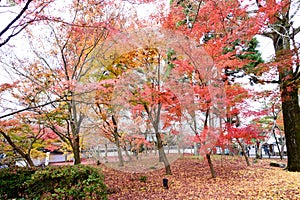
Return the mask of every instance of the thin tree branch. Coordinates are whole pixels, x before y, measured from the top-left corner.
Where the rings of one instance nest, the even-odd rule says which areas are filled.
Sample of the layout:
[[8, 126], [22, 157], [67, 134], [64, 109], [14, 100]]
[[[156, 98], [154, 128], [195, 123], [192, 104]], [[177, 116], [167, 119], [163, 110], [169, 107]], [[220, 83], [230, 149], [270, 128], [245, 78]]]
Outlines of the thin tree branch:
[[[11, 28], [11, 27], [16, 21], [22, 17], [22, 16], [26, 11], [27, 10], [28, 10], [30, 3], [34, 1], [32, 0], [28, 0], [25, 5], [17, 16], [0, 32], [0, 37]], [[2, 42], [1, 44], [0, 42], [0, 47], [3, 46]]]
[[46, 102], [46, 103], [34, 106], [30, 106], [26, 108], [21, 109], [7, 114], [5, 114], [1, 116], [0, 115], [0, 119], [4, 118], [20, 113], [28, 110], [32, 110], [37, 108], [41, 108], [53, 103], [57, 102], [61, 102], [63, 100], [61, 99], [57, 99], [59, 100], [55, 100], [48, 102]]

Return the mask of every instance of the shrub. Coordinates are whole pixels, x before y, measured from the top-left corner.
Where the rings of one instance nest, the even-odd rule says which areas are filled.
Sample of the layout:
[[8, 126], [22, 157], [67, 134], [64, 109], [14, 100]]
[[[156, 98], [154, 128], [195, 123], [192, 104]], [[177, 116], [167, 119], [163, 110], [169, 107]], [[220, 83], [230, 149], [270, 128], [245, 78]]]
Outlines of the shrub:
[[80, 165], [71, 166], [50, 167], [36, 169], [18, 168], [9, 168], [0, 170], [0, 199], [11, 199], [15, 198], [32, 199], [103, 199], [107, 199], [106, 188], [103, 175], [99, 173], [97, 169], [91, 167]]
[[107, 199], [106, 192], [106, 185], [102, 182], [104, 182], [104, 177], [95, 169], [91, 167], [80, 165], [75, 165], [73, 166], [47, 167], [46, 169], [36, 171], [36, 173], [32, 175], [30, 180], [27, 180], [24, 184], [26, 188], [27, 198], [31, 199], [46, 196], [47, 199]]
[[34, 168], [30, 168], [16, 167], [12, 167], [10, 168], [0, 169], [0, 199], [10, 199], [20, 197], [24, 197], [24, 192], [25, 188], [23, 184], [26, 181], [30, 179], [32, 174], [38, 169]]

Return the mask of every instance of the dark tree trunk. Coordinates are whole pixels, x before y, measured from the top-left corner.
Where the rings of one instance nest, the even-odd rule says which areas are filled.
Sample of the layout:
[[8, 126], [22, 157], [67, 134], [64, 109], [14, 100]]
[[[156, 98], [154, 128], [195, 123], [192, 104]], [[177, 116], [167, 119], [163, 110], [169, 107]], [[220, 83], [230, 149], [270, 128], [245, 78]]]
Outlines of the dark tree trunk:
[[117, 146], [117, 151], [119, 162], [119, 166], [122, 167], [124, 166], [124, 159], [122, 153], [120, 142], [120, 136], [118, 132], [118, 126], [117, 121], [114, 115], [113, 114], [111, 118], [114, 126], [114, 130], [113, 134], [116, 146]]
[[[298, 91], [298, 86], [293, 71], [293, 65], [292, 58], [290, 54], [290, 38], [283, 37], [282, 35], [284, 35], [286, 30], [289, 30], [289, 27], [285, 27], [283, 24], [283, 28], [279, 29], [277, 34], [273, 35], [273, 43], [275, 48], [276, 58], [279, 62], [284, 59], [285, 63], [279, 63], [278, 66], [281, 96], [283, 117], [284, 126], [284, 130], [286, 138], [287, 153], [288, 159], [288, 165], [287, 167], [288, 171], [296, 171], [300, 172], [300, 113]], [[290, 58], [287, 57], [290, 56]]]
[[285, 140], [282, 139], [281, 153], [281, 158], [283, 159], [284, 154], [284, 150], [285, 144], [286, 146]]
[[74, 165], [80, 164], [81, 162], [80, 153], [80, 149], [79, 136], [76, 136], [76, 137], [73, 142], [72, 147], [73, 152], [74, 156]]
[[296, 85], [292, 85], [294, 86], [283, 86], [281, 87], [282, 109], [284, 120], [284, 130], [286, 139], [287, 153], [288, 158], [287, 167], [288, 171], [296, 171], [300, 172], [300, 111], [298, 101], [299, 103], [298, 94], [298, 89]]
[[207, 153], [206, 156], [207, 161], [209, 165], [212, 177], [212, 178], [216, 178], [216, 174], [213, 166], [211, 158], [210, 153]]
[[[209, 165], [212, 177], [212, 178], [216, 178], [216, 175], [213, 165], [211, 158], [211, 151], [207, 153], [206, 156], [207, 161]], [[210, 109], [208, 108], [206, 112], [206, 115], [204, 123], [204, 130], [208, 129], [208, 127], [209, 113]]]
[[25, 159], [26, 162], [28, 167], [34, 167], [34, 164], [30, 156], [30, 150], [28, 154], [22, 151], [22, 149], [17, 146], [12, 140], [9, 135], [8, 135], [4, 132], [1, 131], [0, 133], [6, 140], [9, 144], [21, 157]]
[[[71, 137], [66, 137], [71, 139], [72, 144], [71, 144], [74, 156], [74, 165], [80, 164], [81, 163], [80, 148], [80, 136], [79, 138], [80, 128], [81, 124], [84, 118], [84, 114], [83, 116], [81, 113], [77, 115], [77, 110], [75, 102], [72, 100], [70, 103], [69, 111], [70, 115], [70, 119], [67, 121], [69, 121], [71, 134], [67, 134], [67, 135], [71, 135]], [[74, 95], [71, 91], [72, 96]]]
[[250, 164], [248, 156], [246, 152], [245, 151], [244, 145], [242, 144], [238, 138], [236, 138], [237, 141], [242, 150], [243, 155], [246, 161], [247, 166], [250, 166]]
[[273, 128], [273, 137], [274, 137], [276, 142], [276, 146], [278, 150], [281, 161], [283, 158], [280, 146], [279, 145], [278, 140], [275, 133], [275, 131]]
[[29, 154], [25, 154], [25, 158], [26, 162], [29, 167], [34, 167], [35, 166]]

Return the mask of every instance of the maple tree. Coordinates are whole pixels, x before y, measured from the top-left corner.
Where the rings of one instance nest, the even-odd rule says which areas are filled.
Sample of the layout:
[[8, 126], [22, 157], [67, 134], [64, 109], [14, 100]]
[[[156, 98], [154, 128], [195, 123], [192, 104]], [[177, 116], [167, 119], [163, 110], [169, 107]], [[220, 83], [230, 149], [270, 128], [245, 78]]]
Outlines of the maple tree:
[[[7, 117], [26, 110], [30, 110], [43, 116], [45, 125], [50, 128], [59, 136], [61, 140], [71, 146], [74, 157], [74, 164], [80, 164], [80, 132], [82, 123], [85, 117], [85, 106], [90, 102], [85, 102], [85, 94], [95, 90], [97, 84], [93, 83], [87, 84], [83, 84], [84, 77], [92, 67], [93, 62], [97, 45], [105, 39], [111, 29], [108, 21], [113, 19], [114, 12], [106, 15], [101, 8], [105, 8], [108, 4], [92, 4], [89, 10], [86, 5], [75, 2], [70, 8], [70, 15], [73, 15], [72, 22], [60, 20], [59, 21], [53, 20], [47, 22], [45, 30], [51, 33], [48, 38], [40, 38], [28, 29], [27, 36], [30, 38], [36, 38], [37, 41], [30, 40], [33, 52], [37, 59], [28, 63], [22, 67], [14, 65], [9, 65], [13, 69], [15, 73], [23, 77], [32, 90], [27, 92], [27, 102], [21, 106], [26, 108], [20, 109], [2, 116], [2, 118]], [[43, 52], [43, 49], [49, 50], [49, 52]], [[50, 49], [48, 45], [52, 45]]]
[[233, 84], [234, 85], [227, 84], [225, 88], [226, 92], [226, 117], [224, 121], [225, 121], [225, 132], [227, 133], [224, 133], [225, 137], [229, 140], [235, 140], [235, 142], [237, 142], [241, 149], [246, 161], [247, 165], [250, 166], [250, 164], [247, 155], [245, 151], [245, 147], [242, 143], [241, 140], [243, 140], [243, 142], [250, 142], [250, 140], [256, 138], [255, 136], [259, 136], [257, 132], [252, 130], [248, 127], [251, 125], [247, 125], [246, 127], [240, 127], [242, 122], [241, 122], [240, 118], [241, 110], [238, 106], [238, 104], [242, 102], [243, 100], [244, 99], [248, 97], [248, 92], [240, 86]]
[[[117, 81], [127, 69], [127, 65], [123, 68], [119, 66], [122, 61], [130, 62], [130, 58], [129, 53], [126, 52], [119, 57], [117, 59], [114, 51], [111, 55], [102, 55], [95, 59], [97, 64], [98, 64], [102, 67], [97, 66], [94, 73], [91, 76], [92, 81], [96, 81], [98, 85], [95, 96], [93, 109], [96, 114], [96, 119], [100, 119], [100, 123], [97, 123], [99, 130], [101, 136], [107, 138], [111, 142], [112, 142], [116, 145], [118, 154], [119, 166], [124, 166], [124, 160], [122, 152], [122, 147], [131, 161], [131, 158], [126, 147], [126, 143], [124, 140], [124, 133], [120, 129], [120, 121], [121, 117], [120, 115], [121, 109], [113, 103], [114, 91], [116, 87]], [[106, 54], [110, 47], [103, 45], [100, 51]], [[122, 47], [121, 49], [117, 49], [118, 52], [122, 52]]]
[[[123, 76], [123, 79], [119, 82], [117, 87], [130, 87], [130, 89], [125, 88], [121, 90], [121, 95], [117, 93], [117, 97], [118, 95], [122, 96], [124, 92], [128, 98], [125, 102], [131, 102], [134, 106], [133, 111], [136, 112], [141, 109], [145, 112], [148, 118], [154, 129], [157, 142], [157, 147], [159, 152], [160, 160], [164, 162], [167, 174], [171, 174], [170, 164], [165, 154], [162, 141], [161, 134], [159, 129], [159, 125], [161, 114], [162, 105], [161, 101], [160, 96], [162, 96], [162, 92], [157, 90], [154, 85], [159, 84], [160, 86], [159, 80], [155, 79], [155, 77], [148, 77], [147, 73], [156, 73], [153, 69], [157, 63], [159, 58], [156, 49], [152, 48], [145, 48], [147, 49], [135, 50], [128, 52], [123, 53], [125, 54], [120, 53], [120, 56], [113, 60], [112, 64], [106, 67], [107, 70], [116, 77]], [[148, 86], [138, 83], [132, 83], [132, 80], [136, 80], [140, 79], [136, 73], [140, 73], [141, 74], [151, 81]], [[113, 134], [115, 140], [118, 148], [119, 149], [118, 139], [121, 137], [117, 131], [117, 124], [115, 120], [113, 125], [114, 129]], [[133, 136], [134, 138], [133, 142], [137, 143], [135, 148], [139, 147], [140, 140], [136, 137]], [[122, 160], [121, 153], [118, 153], [120, 162], [120, 164], [124, 164], [120, 161]], [[125, 71], [129, 69], [138, 71], [129, 73]], [[140, 96], [140, 94], [145, 94], [143, 93], [148, 93], [149, 97]], [[124, 105], [124, 99], [120, 101]], [[117, 103], [115, 106], [120, 107]], [[114, 115], [112, 115], [113, 119], [115, 119]], [[99, 110], [101, 111], [100, 107], [98, 106]], [[141, 141], [143, 144], [144, 142], [142, 139]], [[142, 87], [139, 90], [138, 87]], [[115, 99], [114, 102], [118, 102]], [[140, 116], [141, 113], [136, 116]]]
[[[171, 111], [172, 107], [176, 106], [176, 102], [178, 105], [178, 101], [173, 102], [169, 101], [174, 98], [176, 99], [173, 95], [168, 93], [159, 91], [155, 86], [153, 87], [150, 83], [150, 87], [147, 85], [141, 86], [144, 88], [132, 88], [131, 91], [132, 95], [129, 101], [131, 101], [133, 105], [135, 105], [133, 109], [142, 113], [144, 111], [153, 128], [156, 140], [157, 147], [159, 154], [159, 160], [165, 164], [166, 174], [171, 174], [170, 164], [165, 153], [163, 145], [163, 139], [161, 133], [164, 128], [168, 127], [167, 123], [171, 123], [170, 118], [166, 117], [165, 122], [161, 129], [160, 126], [162, 116], [165, 109]], [[180, 111], [178, 112], [176, 117], [180, 116]], [[139, 95], [142, 93], [144, 95]]]
[[[234, 44], [237, 39], [243, 44], [254, 36], [259, 34], [269, 38], [273, 41], [275, 52], [275, 56], [273, 60], [265, 64], [261, 64], [251, 71], [253, 80], [257, 83], [278, 83], [280, 87], [284, 126], [287, 144], [288, 160], [288, 170], [293, 171], [300, 171], [300, 161], [299, 157], [300, 153], [299, 125], [298, 121], [300, 116], [298, 95], [299, 81], [299, 65], [298, 44], [295, 37], [300, 31], [300, 27], [293, 23], [299, 9], [299, 2], [295, 1], [255, 1], [251, 2], [229, 1], [200, 1], [196, 2], [190, 1], [174, 1], [172, 5], [172, 11], [167, 18], [165, 26], [179, 29], [188, 35], [200, 39], [206, 35], [210, 35], [214, 36], [203, 45], [209, 54], [213, 57], [216, 64], [220, 69], [230, 68], [231, 69], [242, 68], [248, 61], [234, 58], [233, 54], [241, 54], [236, 47], [236, 52], [228, 52], [224, 54], [224, 49]], [[278, 73], [270, 73], [269, 76], [260, 76], [274, 70]], [[175, 27], [175, 24], [183, 26]]]
[[215, 75], [215, 77], [207, 75], [197, 64], [182, 63], [176, 59], [173, 63], [177, 66], [174, 69], [179, 77], [184, 77], [183, 80], [184, 84], [178, 85], [180, 92], [181, 106], [183, 107], [183, 124], [188, 125], [184, 130], [192, 133], [192, 140], [194, 143], [194, 155], [205, 155], [211, 170], [212, 177], [215, 179], [216, 175], [211, 158], [212, 149], [215, 145], [221, 132], [222, 128], [221, 120], [224, 114], [223, 90], [223, 86], [222, 82], [218, 81], [218, 77], [213, 69], [210, 73]]
[[[110, 84], [104, 84], [102, 87], [98, 88], [95, 101], [95, 105], [94, 110], [98, 117], [99, 118], [101, 119], [101, 123], [99, 124], [98, 125], [103, 136], [114, 143], [116, 145], [117, 149], [118, 156], [119, 162], [119, 166], [124, 166], [124, 159], [122, 154], [121, 137], [122, 137], [121, 132], [119, 129], [118, 110], [111, 102], [113, 93], [114, 85]], [[127, 152], [126, 148], [124, 152]]]
[[[93, 61], [94, 51], [98, 44], [105, 39], [108, 33], [108, 29], [107, 22], [98, 21], [94, 18], [103, 15], [100, 10], [103, 5], [98, 5], [99, 9], [94, 10], [98, 16], [92, 16], [93, 13], [86, 13], [85, 8], [77, 4], [76, 5], [83, 16], [79, 16], [73, 23], [81, 24], [81, 26], [74, 26], [66, 27], [63, 23], [62, 28], [63, 31], [65, 27], [67, 32], [66, 39], [58, 34], [58, 32], [54, 33], [57, 41], [58, 51], [60, 52], [62, 69], [59, 71], [60, 77], [56, 80], [58, 88], [56, 92], [58, 95], [65, 98], [64, 104], [60, 104], [57, 108], [58, 113], [63, 112], [64, 116], [60, 119], [57, 116], [55, 110], [54, 121], [51, 126], [52, 130], [64, 141], [68, 143], [72, 147], [72, 151], [74, 154], [74, 164], [80, 163], [80, 133], [81, 125], [86, 115], [82, 107], [85, 103], [84, 98], [80, 95], [96, 89], [93, 84], [89, 85], [84, 85], [80, 83], [83, 79], [83, 76], [87, 74]], [[58, 123], [57, 119], [62, 120], [64, 121], [62, 129], [55, 127]], [[88, 26], [86, 20], [90, 20]], [[66, 84], [61, 85], [62, 81]], [[83, 102], [80, 104], [77, 102]]]
[[[92, 63], [96, 55], [94, 51], [96, 46], [105, 39], [108, 33], [113, 30], [123, 27], [121, 21], [125, 19], [118, 11], [123, 10], [118, 3], [112, 1], [100, 2], [102, 3], [92, 1], [80, 2], [74, 1], [68, 9], [69, 1], [63, 9], [53, 9], [58, 12], [67, 10], [71, 12], [65, 17], [56, 17], [54, 14], [47, 17], [37, 12], [35, 14], [45, 21], [48, 27], [42, 30], [50, 34], [49, 38], [45, 38], [38, 36], [38, 33], [28, 29], [26, 36], [30, 41], [34, 56], [40, 60], [35, 63], [31, 63], [25, 67], [16, 66], [14, 60], [10, 64], [4, 63], [8, 66], [7, 68], [11, 67], [15, 73], [28, 79], [30, 86], [34, 92], [28, 92], [28, 98], [25, 104], [20, 105], [22, 109], [13, 108], [14, 112], [6, 113], [0, 118], [6, 118], [25, 111], [32, 111], [43, 115], [46, 125], [52, 129], [63, 141], [72, 147], [75, 157], [75, 164], [80, 162], [79, 150], [80, 148], [79, 141], [81, 124], [86, 116], [84, 106], [84, 94], [97, 89], [97, 83], [89, 83], [85, 85], [79, 82], [87, 81], [84, 76], [94, 67]], [[28, 1], [24, 9], [28, 9], [28, 5], [34, 1]], [[3, 84], [1, 89], [7, 89], [7, 84]], [[33, 39], [39, 38], [39, 46]], [[21, 63], [25, 63], [23, 59], [15, 59]], [[114, 8], [114, 10], [108, 12], [108, 8]], [[39, 49], [47, 49], [48, 51], [43, 52]], [[49, 48], [49, 44], [56, 48]], [[31, 22], [31, 20], [24, 28]]]
[[[113, 1], [108, 1], [99, 3], [90, 1], [86, 1], [90, 4], [90, 10], [84, 5], [74, 2], [75, 6], [78, 7], [78, 11], [82, 16], [78, 20], [71, 22], [71, 33], [68, 34], [71, 41], [66, 41], [67, 46], [72, 46], [74, 41], [78, 42], [79, 49], [71, 47], [71, 55], [73, 50], [79, 62], [75, 64], [74, 69], [71, 68], [69, 77], [64, 77], [68, 82], [72, 79], [76, 81], [73, 94], [73, 90], [67, 97], [67, 103], [72, 102], [72, 109], [76, 112], [76, 106], [80, 105], [78, 110], [80, 113], [81, 117], [88, 118], [90, 114], [89, 109], [94, 110], [97, 116], [96, 121], [100, 120], [100, 124], [94, 121], [93, 127], [96, 125], [102, 136], [106, 137], [110, 141], [116, 143], [120, 166], [124, 166], [124, 160], [122, 154], [122, 148], [125, 148], [124, 144], [121, 144], [121, 133], [118, 127], [118, 111], [116, 111], [110, 101], [115, 82], [114, 80], [120, 73], [119, 69], [115, 71], [102, 63], [99, 63], [100, 52], [108, 50], [103, 46], [103, 42], [109, 34], [114, 35], [117, 30], [124, 28], [125, 19], [122, 12], [123, 6]], [[87, 103], [88, 104], [87, 108], [82, 109], [81, 105]], [[113, 75], [111, 76], [106, 76], [107, 70]], [[78, 124], [73, 132], [80, 128], [80, 124]], [[76, 146], [78, 152], [79, 147], [77, 138]], [[72, 148], [74, 153], [74, 148], [71, 142], [68, 141]], [[67, 60], [68, 56], [67, 54], [64, 60], [63, 56], [63, 61]], [[108, 8], [113, 10], [107, 12]], [[65, 67], [65, 74], [68, 69]], [[60, 136], [63, 134], [56, 132]], [[75, 134], [79, 137], [79, 132]], [[105, 67], [109, 68], [105, 71]], [[67, 24], [62, 23], [63, 26]], [[84, 94], [89, 93], [88, 96]], [[126, 154], [128, 152], [124, 149]]]
[[[48, 142], [56, 140], [57, 138], [51, 130], [45, 126], [43, 116], [27, 108], [29, 107], [39, 109], [39, 105], [42, 101], [41, 95], [39, 98], [39, 94], [44, 92], [31, 88], [32, 84], [24, 79], [24, 77], [19, 77], [19, 79], [11, 84], [5, 83], [1, 85], [1, 108], [4, 115], [1, 116], [0, 124], [1, 128], [0, 134], [3, 139], [3, 143], [7, 148], [8, 152], [13, 151], [16, 155], [9, 155], [23, 158], [28, 166], [32, 167], [34, 164], [31, 158], [42, 157], [41, 149], [46, 148], [51, 149], [53, 146]], [[27, 107], [23, 109], [12, 112], [10, 110], [18, 109], [20, 107]], [[28, 86], [32, 90], [28, 90]]]
[[[128, 151], [134, 152], [137, 159], [139, 152], [142, 147], [146, 147], [146, 148], [150, 146], [149, 142], [144, 139], [146, 138], [138, 134], [140, 130], [136, 130], [136, 127], [129, 123], [128, 117], [125, 118], [126, 124], [124, 121], [124, 114], [121, 113], [125, 111], [113, 102], [113, 97], [115, 88], [115, 84], [107, 84], [107, 83], [98, 88], [96, 96], [95, 105], [93, 109], [96, 114], [95, 118], [101, 121], [96, 123], [97, 127], [99, 130], [99, 137], [103, 137], [107, 139], [115, 145], [117, 149], [118, 158], [120, 167], [124, 166], [125, 159], [122, 153], [124, 151], [129, 162], [132, 161], [132, 157]], [[101, 85], [104, 81], [100, 81]], [[107, 159], [107, 154], [104, 158]]]
[[[114, 95], [121, 98], [118, 105], [125, 106], [124, 102], [129, 102], [128, 108], [133, 110], [133, 117], [144, 117], [150, 123], [156, 136], [158, 148], [161, 160], [165, 160], [166, 173], [170, 173], [169, 162], [164, 158], [164, 152], [160, 133], [164, 129], [171, 132], [182, 134], [174, 125], [181, 122], [182, 110], [185, 111], [189, 104], [196, 96], [203, 101], [208, 101], [205, 111], [215, 103], [217, 98], [210, 101], [208, 96], [215, 97], [220, 89], [219, 84], [210, 78], [213, 70], [210, 60], [202, 49], [195, 46], [193, 42], [181, 37], [180, 34], [170, 34], [163, 30], [156, 29], [145, 29], [137, 31], [133, 31], [126, 34], [121, 34], [109, 43], [111, 49], [105, 52], [105, 58], [109, 57], [112, 61], [107, 63], [107, 59], [103, 59], [102, 65], [106, 67], [107, 71], [116, 76], [120, 76], [116, 88], [120, 90]], [[182, 89], [189, 87], [197, 95], [192, 95]], [[207, 148], [212, 140], [207, 139], [203, 149]], [[201, 88], [192, 87], [196, 80], [199, 84]], [[196, 75], [192, 77], [193, 71], [196, 71]], [[189, 108], [195, 111], [200, 108]], [[124, 45], [120, 46], [119, 39]], [[160, 37], [166, 37], [165, 41]], [[200, 96], [205, 94], [204, 89], [206, 92], [206, 96]], [[211, 112], [215, 112], [213, 108]], [[203, 82], [206, 82], [205, 87]]]

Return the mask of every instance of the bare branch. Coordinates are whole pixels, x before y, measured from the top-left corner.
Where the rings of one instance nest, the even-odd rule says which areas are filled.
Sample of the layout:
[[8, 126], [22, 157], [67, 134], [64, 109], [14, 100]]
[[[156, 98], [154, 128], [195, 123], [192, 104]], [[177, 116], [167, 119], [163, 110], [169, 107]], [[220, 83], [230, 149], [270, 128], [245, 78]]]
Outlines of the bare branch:
[[[28, 0], [23, 8], [17, 16], [0, 32], [0, 37], [10, 29], [16, 21], [20, 19], [26, 11], [27, 10], [28, 10], [30, 3], [34, 1], [32, 0]], [[7, 38], [7, 39], [0, 43], [0, 47], [6, 44], [10, 39], [16, 35], [17, 34], [13, 34], [11, 35]], [[25, 27], [22, 27], [17, 33], [21, 32], [21, 30], [22, 30], [31, 22], [28, 22], [26, 26], [25, 24]]]
[[21, 109], [15, 111], [7, 114], [5, 114], [1, 116], [0, 115], [0, 119], [15, 115], [16, 114], [26, 111], [31, 110], [38, 108], [41, 108], [56, 102], [60, 102], [63, 100], [61, 99], [56, 99], [58, 100], [49, 101], [51, 102], [46, 102], [46, 103], [34, 106], [31, 106]]
[[298, 27], [293, 29], [293, 34], [296, 35], [300, 32], [300, 26]]
[[298, 3], [297, 7], [293, 14], [290, 15], [290, 19], [293, 19], [299, 11], [300, 9], [300, 3]]

